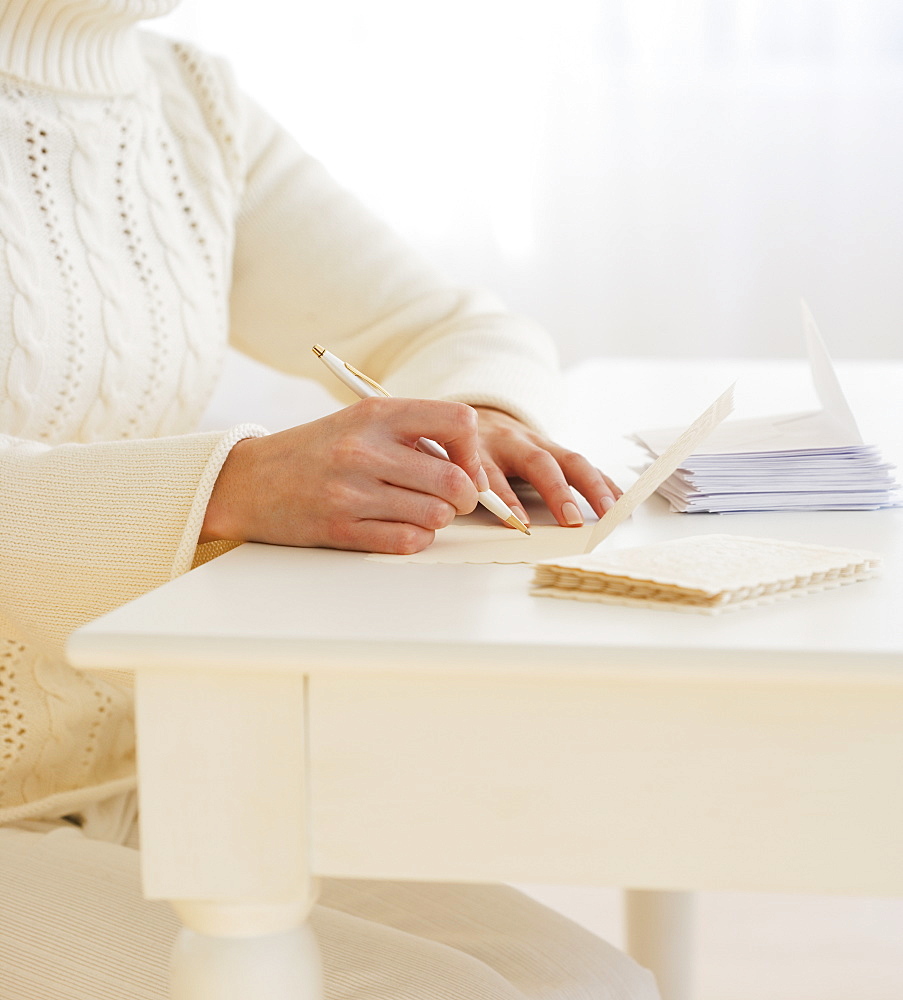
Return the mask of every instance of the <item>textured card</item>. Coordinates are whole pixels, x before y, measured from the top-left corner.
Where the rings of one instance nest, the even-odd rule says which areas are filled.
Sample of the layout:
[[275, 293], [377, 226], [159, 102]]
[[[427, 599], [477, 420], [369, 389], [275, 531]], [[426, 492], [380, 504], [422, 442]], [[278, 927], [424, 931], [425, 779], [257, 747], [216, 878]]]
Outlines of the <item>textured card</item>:
[[828, 589], [873, 577], [881, 559], [874, 553], [770, 539], [710, 533], [626, 549], [605, 549], [577, 556], [549, 559], [537, 565], [532, 590], [535, 595], [708, 613], [767, 603]]

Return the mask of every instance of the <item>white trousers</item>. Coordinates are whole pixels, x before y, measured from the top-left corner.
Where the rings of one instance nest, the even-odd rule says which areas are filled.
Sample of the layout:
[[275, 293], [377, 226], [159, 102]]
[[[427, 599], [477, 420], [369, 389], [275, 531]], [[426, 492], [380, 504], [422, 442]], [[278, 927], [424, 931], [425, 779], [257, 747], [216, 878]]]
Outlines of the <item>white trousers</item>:
[[[311, 919], [322, 950], [327, 1000], [659, 1000], [653, 977], [617, 949], [511, 888], [502, 886], [325, 880]], [[179, 924], [167, 904], [141, 898], [137, 849], [90, 837], [73, 825], [0, 829], [0, 999], [5, 1000], [166, 1000], [169, 956]]]

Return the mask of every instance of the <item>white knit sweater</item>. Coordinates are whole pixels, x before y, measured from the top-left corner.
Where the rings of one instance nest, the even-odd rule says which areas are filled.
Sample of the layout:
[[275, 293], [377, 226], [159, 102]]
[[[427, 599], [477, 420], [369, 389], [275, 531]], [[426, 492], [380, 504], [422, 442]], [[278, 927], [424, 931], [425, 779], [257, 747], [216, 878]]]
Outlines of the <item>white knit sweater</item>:
[[3, 0], [0, 14], [0, 823], [38, 815], [60, 816], [134, 785], [132, 708], [126, 679], [82, 674], [66, 664], [62, 648], [71, 629], [191, 568], [208, 497], [227, 451], [239, 438], [265, 431], [247, 425], [215, 433], [192, 433], [214, 387], [227, 342], [282, 370], [331, 382], [309, 349], [321, 340], [403, 395], [453, 399], [502, 407], [532, 423], [542, 423], [555, 359], [549, 340], [532, 326], [509, 316], [492, 298], [452, 287], [375, 220], [236, 87], [223, 63], [191, 48], [136, 30], [137, 20], [169, 10], [173, 0]]

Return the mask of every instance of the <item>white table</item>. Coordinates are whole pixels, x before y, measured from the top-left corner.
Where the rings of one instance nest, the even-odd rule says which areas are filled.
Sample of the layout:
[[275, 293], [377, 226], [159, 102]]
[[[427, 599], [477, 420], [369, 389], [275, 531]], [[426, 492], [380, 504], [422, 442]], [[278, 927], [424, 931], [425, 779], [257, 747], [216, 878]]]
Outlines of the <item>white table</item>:
[[[689, 996], [685, 913], [690, 889], [903, 894], [903, 511], [681, 517], [655, 497], [622, 529], [630, 542], [704, 531], [730, 531], [873, 549], [886, 559], [880, 579], [774, 606], [709, 617], [529, 597], [527, 566], [385, 565], [352, 553], [246, 545], [79, 630], [69, 644], [70, 659], [81, 668], [125, 667], [136, 672], [145, 894], [171, 900], [185, 925], [174, 965], [173, 997], [182, 1000], [317, 998], [316, 950], [304, 925], [317, 876], [595, 884], [630, 888], [631, 948], [656, 969], [666, 1000]], [[693, 418], [739, 372], [770, 391], [760, 409], [791, 408], [799, 365], [620, 362], [585, 366], [569, 377], [579, 407], [570, 416], [580, 446], [596, 454], [608, 439], [613, 470], [640, 455], [610, 431]], [[844, 366], [844, 385], [869, 439], [900, 456], [902, 365]]]

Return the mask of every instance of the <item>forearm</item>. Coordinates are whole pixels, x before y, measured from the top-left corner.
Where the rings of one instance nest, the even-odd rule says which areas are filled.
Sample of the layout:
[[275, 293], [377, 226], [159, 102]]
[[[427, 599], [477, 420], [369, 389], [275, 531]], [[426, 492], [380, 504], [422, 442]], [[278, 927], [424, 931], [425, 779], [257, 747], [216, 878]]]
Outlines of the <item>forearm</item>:
[[529, 321], [510, 314], [496, 297], [481, 291], [461, 288], [444, 277], [340, 185], [253, 104], [248, 104], [245, 143], [248, 160], [247, 182], [238, 221], [231, 308], [233, 342], [239, 349], [274, 367], [318, 380], [345, 403], [351, 401], [316, 361], [309, 348], [318, 341], [383, 383], [397, 396], [454, 400], [504, 409], [534, 428], [549, 425], [558, 406], [558, 361], [550, 336]]
[[260, 428], [241, 427], [229, 431], [161, 439], [71, 444], [54, 447], [0, 436], [0, 610], [1, 614], [21, 637], [59, 649], [72, 628], [172, 578], [191, 566], [207, 503], [223, 461], [236, 440], [261, 432]]

